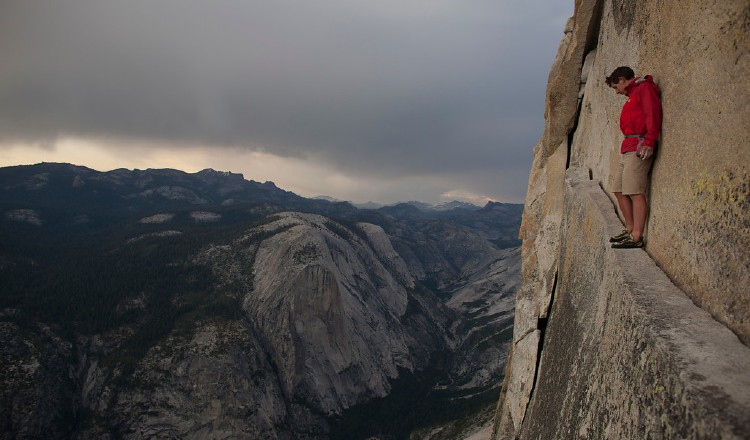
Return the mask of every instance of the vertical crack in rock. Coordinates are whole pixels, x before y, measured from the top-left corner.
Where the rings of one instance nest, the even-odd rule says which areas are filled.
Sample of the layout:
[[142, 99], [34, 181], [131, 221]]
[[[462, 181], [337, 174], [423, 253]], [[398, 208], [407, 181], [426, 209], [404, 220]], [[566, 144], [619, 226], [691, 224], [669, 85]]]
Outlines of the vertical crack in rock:
[[[537, 323], [537, 327], [541, 332], [540, 342], [539, 349], [539, 359], [541, 359], [541, 355], [543, 347], [544, 342], [544, 338], [547, 326], [553, 312], [553, 307], [557, 286], [558, 272], [556, 271], [554, 275], [551, 291], [551, 295], [546, 313], [538, 319]], [[538, 360], [537, 365], [540, 361]]]
[[595, 50], [598, 46], [599, 42], [604, 4], [604, 0], [597, 0], [592, 9], [593, 11], [589, 24], [587, 34], [587, 39], [585, 49], [587, 53]]
[[530, 392], [530, 398], [526, 405], [526, 409], [524, 412], [524, 419], [529, 405], [533, 401], [537, 383], [540, 376], [540, 372], [542, 360], [542, 356], [547, 327], [549, 321], [552, 317], [558, 275], [557, 270], [554, 275], [551, 291], [551, 294], [547, 310], [537, 319], [537, 328], [540, 333], [539, 338], [538, 350], [536, 360], [535, 371]]
[[571, 162], [573, 144], [573, 140], [578, 124], [581, 112], [582, 104], [582, 97], [579, 97], [574, 119], [573, 122], [573, 126], [569, 132], [567, 138], [567, 155], [565, 167], [566, 170], [569, 169]]

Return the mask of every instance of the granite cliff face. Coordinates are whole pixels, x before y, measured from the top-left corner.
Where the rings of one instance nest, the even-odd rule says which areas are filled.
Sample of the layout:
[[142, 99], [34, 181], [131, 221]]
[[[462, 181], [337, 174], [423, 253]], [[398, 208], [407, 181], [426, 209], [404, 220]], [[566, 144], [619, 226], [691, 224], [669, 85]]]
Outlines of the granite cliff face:
[[[596, 0], [576, 0], [574, 17], [570, 18], [548, 81], [545, 133], [535, 149], [522, 226], [523, 285], [517, 297], [513, 343], [493, 432], [494, 439], [517, 438], [747, 438], [750, 431], [750, 381], [745, 366], [750, 364], [750, 303], [747, 291], [750, 262], [750, 187], [747, 180], [750, 169], [750, 7], [746, 1], [703, 2]], [[651, 176], [646, 250], [612, 250], [606, 238], [622, 229], [609, 187], [610, 170], [620, 151], [619, 113], [624, 101], [604, 84], [604, 78], [620, 65], [631, 65], [638, 75], [652, 74], [661, 89], [664, 114], [663, 130]]]

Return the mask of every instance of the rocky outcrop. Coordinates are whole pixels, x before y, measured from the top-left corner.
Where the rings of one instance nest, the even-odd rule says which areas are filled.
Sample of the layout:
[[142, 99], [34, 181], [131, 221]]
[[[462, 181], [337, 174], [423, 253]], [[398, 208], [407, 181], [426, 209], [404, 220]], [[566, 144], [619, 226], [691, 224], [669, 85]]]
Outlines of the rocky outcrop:
[[[427, 364], [425, 356], [436, 349], [430, 333], [447, 334], [443, 331], [447, 317], [436, 310], [432, 312], [434, 328], [422, 328], [427, 334], [421, 337], [406, 331], [402, 318], [406, 312], [409, 296], [407, 289], [414, 284], [407, 272], [399, 274], [408, 278], [400, 282], [387, 269], [370, 247], [359, 237], [341, 237], [326, 226], [327, 218], [312, 214], [287, 213], [265, 227], [284, 231], [262, 242], [255, 258], [254, 270], [254, 290], [245, 297], [244, 306], [278, 370], [284, 392], [330, 415], [373, 397], [383, 397], [389, 390], [389, 380], [397, 377], [399, 367], [410, 370]], [[389, 242], [380, 245], [391, 249], [383, 257], [390, 258], [395, 267], [404, 267], [403, 260], [394, 255]], [[339, 226], [342, 234], [354, 234]]]
[[473, 431], [487, 423], [512, 332], [514, 296], [520, 281], [520, 249], [512, 246], [520, 220], [521, 206], [502, 204], [425, 213], [409, 205], [361, 211], [348, 204], [305, 199], [266, 183], [245, 182], [242, 176], [208, 170], [193, 174], [164, 170], [99, 172], [62, 163], [0, 168], [0, 209], [4, 235], [0, 259], [0, 390], [1, 438], [77, 438], [290, 439], [363, 438], [378, 435], [402, 438], [428, 430], [434, 439], [447, 439], [460, 430]]
[[[518, 293], [511, 359], [508, 364], [493, 438], [745, 438], [750, 430], [750, 384], [744, 366], [750, 362], [750, 304], [746, 290], [750, 273], [750, 189], [748, 185], [750, 133], [744, 121], [750, 120], [750, 6], [744, 1], [709, 2], [577, 0], [574, 17], [568, 22], [548, 83], [545, 134], [535, 149], [522, 227], [523, 286]], [[609, 188], [610, 169], [620, 151], [619, 112], [624, 100], [603, 84], [603, 78], [620, 65], [631, 65], [638, 75], [652, 74], [661, 88], [664, 111], [663, 130], [651, 179], [646, 250], [614, 251], [605, 239], [622, 229]]]
[[[282, 391], [262, 347], [243, 323], [219, 320], [196, 323], [193, 334], [183, 335], [174, 333], [149, 350], [130, 377], [114, 376], [112, 370], [92, 359], [85, 363], [88, 367], [85, 375], [84, 392], [88, 391], [87, 410], [96, 415], [78, 434], [78, 438], [120, 438], [134, 439], [153, 438], [213, 439], [218, 438], [236, 438], [240, 439], [273, 438], [284, 439], [305, 438], [308, 433], [315, 434], [318, 424], [302, 418], [294, 426], [287, 421], [291, 415]], [[95, 347], [89, 346], [95, 359], [103, 353], [97, 353]]]
[[[213, 222], [197, 222], [189, 199], [173, 211], [155, 214], [135, 204], [132, 209], [101, 212], [119, 218], [107, 235], [96, 235], [57, 219], [38, 226], [6, 219], [4, 225], [20, 233], [0, 258], [4, 288], [0, 318], [2, 438], [212, 438], [326, 439], [357, 421], [358, 406], [389, 398], [395, 386], [403, 387], [394, 399], [404, 401], [404, 383], [420, 382], [419, 393], [440, 394], [441, 414], [428, 423], [444, 423], [455, 403], [457, 417], [464, 417], [466, 408], [482, 412], [476, 423], [486, 422], [489, 399], [495, 397], [511, 331], [514, 293], [521, 280], [519, 248], [500, 249], [480, 234], [496, 237], [485, 211], [477, 233], [459, 224], [472, 216], [456, 221], [420, 215], [412, 218], [357, 211], [353, 220], [289, 211], [258, 218], [254, 205], [212, 206], [198, 214], [222, 213]], [[399, 427], [399, 435], [427, 422], [413, 418]], [[54, 210], [40, 202], [39, 213], [54, 219]], [[49, 240], [64, 244], [45, 254]], [[456, 421], [449, 432], [468, 427]], [[81, 203], [80, 210], [103, 211]], [[49, 181], [60, 181], [60, 175], [50, 172]], [[99, 217], [98, 231], [109, 230]], [[406, 396], [409, 405], [421, 396]]]
[[[260, 226], [247, 231], [230, 245], [209, 247], [195, 258], [213, 269], [219, 282], [214, 287], [217, 295], [229, 286], [231, 295], [241, 295], [242, 320], [209, 319], [175, 327], [168, 336], [154, 345], [136, 365], [133, 372], [124, 374], [99, 338], [84, 344], [90, 358], [84, 360], [86, 407], [107, 423], [93, 425], [82, 432], [82, 438], [107, 438], [109, 430], [124, 438], [248, 438], [313, 439], [328, 438], [329, 418], [342, 414], [346, 409], [389, 394], [392, 382], [404, 371], [416, 373], [434, 363], [435, 355], [454, 359], [455, 365], [447, 365], [455, 382], [446, 387], [470, 394], [491, 386], [501, 366], [506, 347], [493, 340], [499, 331], [510, 329], [513, 305], [512, 296], [519, 282], [517, 249], [478, 254], [472, 250], [446, 256], [463, 280], [451, 286], [445, 305], [429, 292], [417, 288], [414, 270], [423, 274], [424, 266], [410, 267], [399, 255], [382, 227], [364, 222], [346, 226], [321, 215], [290, 212], [278, 214]], [[465, 233], [441, 243], [446, 246], [485, 247], [481, 238], [470, 239]]]
[[[75, 430], [75, 422], [79, 398], [77, 394], [76, 374], [70, 367], [74, 362], [72, 344], [65, 341], [51, 328], [30, 323], [23, 325], [12, 322], [16, 311], [7, 309], [0, 313], [0, 361], [3, 366], [0, 370], [0, 381], [3, 385], [0, 394], [3, 410], [0, 414], [2, 429], [0, 435], [4, 438], [16, 438], [23, 439], [42, 438], [59, 439], [68, 438]], [[4, 437], [10, 432], [14, 434], [10, 437]]]

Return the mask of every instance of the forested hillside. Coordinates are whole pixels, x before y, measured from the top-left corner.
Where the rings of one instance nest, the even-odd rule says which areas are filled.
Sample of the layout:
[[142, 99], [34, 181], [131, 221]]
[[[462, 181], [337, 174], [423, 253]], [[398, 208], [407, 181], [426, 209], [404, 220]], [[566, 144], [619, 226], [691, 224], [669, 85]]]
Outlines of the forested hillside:
[[521, 206], [492, 203], [483, 208], [428, 212], [405, 205], [362, 211], [349, 204], [305, 199], [266, 183], [249, 182], [240, 175], [206, 170], [192, 175], [174, 170], [117, 170], [105, 173], [61, 163], [0, 169], [0, 286], [0, 315], [3, 436], [19, 438], [137, 438], [160, 436], [176, 438], [214, 438], [225, 435], [235, 438], [405, 438], [412, 430], [449, 423], [482, 414], [496, 398], [507, 344], [512, 332], [514, 294], [520, 277], [517, 238]]

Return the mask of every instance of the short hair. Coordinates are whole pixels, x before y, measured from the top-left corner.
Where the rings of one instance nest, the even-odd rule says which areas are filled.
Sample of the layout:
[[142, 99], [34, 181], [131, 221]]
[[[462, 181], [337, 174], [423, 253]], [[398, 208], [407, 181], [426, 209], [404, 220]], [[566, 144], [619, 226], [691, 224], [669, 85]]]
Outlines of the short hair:
[[627, 80], [634, 79], [635, 75], [634, 71], [628, 66], [620, 66], [613, 71], [611, 75], [605, 78], [605, 81], [608, 86], [610, 86], [614, 83], [618, 83], [621, 77]]

